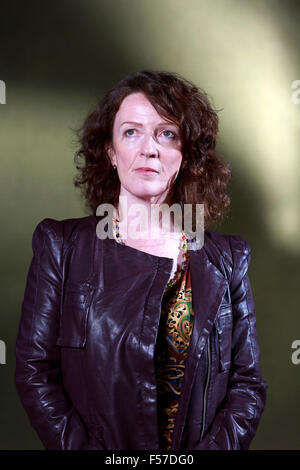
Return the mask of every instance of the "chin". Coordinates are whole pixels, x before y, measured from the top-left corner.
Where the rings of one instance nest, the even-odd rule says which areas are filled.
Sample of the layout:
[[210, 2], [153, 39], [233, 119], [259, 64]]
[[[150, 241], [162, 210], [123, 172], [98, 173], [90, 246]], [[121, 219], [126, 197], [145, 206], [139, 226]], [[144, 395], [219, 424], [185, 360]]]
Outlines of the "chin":
[[134, 196], [144, 199], [152, 197], [158, 197], [162, 195], [165, 191], [167, 189], [158, 187], [156, 188], [152, 187], [150, 188], [144, 187], [148, 185], [143, 184], [141, 188], [136, 187], [130, 191]]
[[137, 197], [141, 198], [142, 199], [146, 199], [156, 197], [161, 197], [164, 192], [165, 191], [147, 191], [143, 190], [145, 191], [136, 191], [132, 193]]

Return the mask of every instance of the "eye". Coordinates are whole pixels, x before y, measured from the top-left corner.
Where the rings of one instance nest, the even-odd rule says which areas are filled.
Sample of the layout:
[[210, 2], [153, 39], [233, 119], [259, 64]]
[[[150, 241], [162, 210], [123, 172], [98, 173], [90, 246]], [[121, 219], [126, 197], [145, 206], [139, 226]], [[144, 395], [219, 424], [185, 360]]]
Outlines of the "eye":
[[128, 129], [123, 133], [127, 136], [133, 136], [136, 131], [135, 129]]
[[169, 139], [175, 140], [177, 136], [176, 135], [173, 131], [169, 130], [167, 130], [163, 131], [164, 138], [165, 137], [167, 137]]

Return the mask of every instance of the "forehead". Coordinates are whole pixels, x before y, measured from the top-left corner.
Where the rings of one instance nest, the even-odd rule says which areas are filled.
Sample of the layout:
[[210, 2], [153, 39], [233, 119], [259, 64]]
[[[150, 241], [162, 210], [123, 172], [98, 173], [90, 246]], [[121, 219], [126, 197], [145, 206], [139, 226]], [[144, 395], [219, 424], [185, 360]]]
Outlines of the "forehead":
[[133, 93], [126, 96], [122, 102], [118, 111], [115, 117], [115, 125], [121, 125], [125, 121], [136, 121], [142, 124], [145, 123], [153, 123], [164, 122], [169, 123], [169, 121], [158, 113], [154, 107], [148, 99], [143, 93]]

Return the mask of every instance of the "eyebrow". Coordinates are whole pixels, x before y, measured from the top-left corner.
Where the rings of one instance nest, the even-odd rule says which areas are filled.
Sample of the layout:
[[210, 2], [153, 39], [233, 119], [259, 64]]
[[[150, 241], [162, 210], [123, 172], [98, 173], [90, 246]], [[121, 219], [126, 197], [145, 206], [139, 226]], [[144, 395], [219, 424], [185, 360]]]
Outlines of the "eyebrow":
[[[178, 128], [178, 126], [174, 123], [165, 121], [157, 124], [159, 126], [175, 126], [173, 127]], [[126, 124], [136, 125], [137, 126], [141, 127], [144, 125], [142, 124], [137, 122], [131, 121], [126, 121], [122, 123], [121, 123], [120, 127]]]

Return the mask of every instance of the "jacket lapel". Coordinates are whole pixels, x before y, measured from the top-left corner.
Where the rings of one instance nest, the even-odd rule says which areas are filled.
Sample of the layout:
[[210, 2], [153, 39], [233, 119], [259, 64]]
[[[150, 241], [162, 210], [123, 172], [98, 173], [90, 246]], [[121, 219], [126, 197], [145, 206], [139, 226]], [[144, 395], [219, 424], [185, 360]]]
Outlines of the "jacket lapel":
[[189, 351], [189, 355], [200, 357], [220, 306], [223, 297], [228, 287], [228, 282], [224, 274], [218, 269], [219, 264], [216, 260], [221, 257], [212, 241], [205, 234], [204, 245], [200, 250], [190, 251], [190, 261], [192, 292], [194, 315], [194, 322], [193, 329]]
[[186, 414], [197, 369], [197, 365], [205, 347], [207, 340], [224, 295], [228, 287], [228, 282], [225, 275], [218, 268], [221, 255], [214, 243], [209, 238], [204, 231], [204, 245], [200, 250], [190, 251], [190, 263], [194, 320], [193, 330], [191, 338], [185, 370], [181, 394], [179, 401], [179, 409], [178, 416], [176, 420], [171, 450], [178, 450], [181, 442]]

